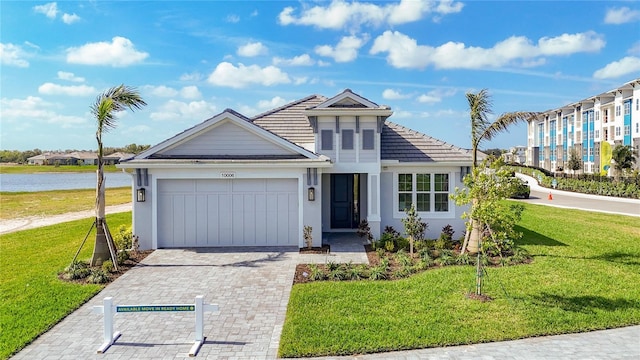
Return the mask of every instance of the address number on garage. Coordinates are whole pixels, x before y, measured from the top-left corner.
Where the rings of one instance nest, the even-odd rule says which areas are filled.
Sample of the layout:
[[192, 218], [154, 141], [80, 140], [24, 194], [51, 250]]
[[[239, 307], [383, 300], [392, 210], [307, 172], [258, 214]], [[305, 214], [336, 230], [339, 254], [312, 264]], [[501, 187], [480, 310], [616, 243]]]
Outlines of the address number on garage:
[[235, 178], [235, 172], [221, 172], [220, 174], [221, 178]]

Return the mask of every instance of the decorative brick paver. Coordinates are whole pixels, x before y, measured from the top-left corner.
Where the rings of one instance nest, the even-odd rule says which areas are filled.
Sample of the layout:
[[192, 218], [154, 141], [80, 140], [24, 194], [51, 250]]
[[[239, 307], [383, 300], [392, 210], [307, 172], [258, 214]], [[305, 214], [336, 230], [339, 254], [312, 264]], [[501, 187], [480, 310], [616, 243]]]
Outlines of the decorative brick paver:
[[93, 306], [102, 304], [103, 298], [111, 296], [118, 305], [143, 304], [193, 303], [196, 295], [203, 295], [206, 303], [217, 303], [220, 308], [219, 313], [205, 313], [205, 332], [206, 340], [197, 357], [201, 359], [274, 359], [276, 355], [298, 255], [296, 248], [255, 248], [226, 249], [157, 250], [145, 259], [142, 264], [129, 271], [107, 287], [99, 294], [16, 355], [14, 359], [173, 359], [187, 357], [195, 336], [194, 312], [184, 312], [119, 314], [115, 316], [115, 330], [123, 333], [119, 340], [103, 354], [95, 354], [102, 343], [102, 315], [92, 313]]

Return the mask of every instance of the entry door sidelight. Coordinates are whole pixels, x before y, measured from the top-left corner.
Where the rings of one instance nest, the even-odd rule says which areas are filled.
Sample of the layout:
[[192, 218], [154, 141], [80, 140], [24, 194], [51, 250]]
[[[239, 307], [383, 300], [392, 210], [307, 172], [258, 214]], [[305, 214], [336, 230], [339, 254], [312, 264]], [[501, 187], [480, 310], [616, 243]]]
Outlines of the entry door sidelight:
[[331, 174], [331, 227], [335, 229], [344, 228], [350, 229], [357, 228], [359, 221], [359, 174]]

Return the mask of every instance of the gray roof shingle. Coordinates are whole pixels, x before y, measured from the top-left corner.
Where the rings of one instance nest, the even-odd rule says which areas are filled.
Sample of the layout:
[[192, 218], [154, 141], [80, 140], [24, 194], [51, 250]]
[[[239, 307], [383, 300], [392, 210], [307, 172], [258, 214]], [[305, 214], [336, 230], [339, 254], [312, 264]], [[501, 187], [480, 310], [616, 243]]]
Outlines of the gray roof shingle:
[[253, 123], [263, 128], [300, 146], [314, 142], [314, 137], [313, 130], [307, 118], [304, 114], [304, 110], [317, 105], [327, 100], [326, 96], [312, 95], [302, 99], [292, 102], [283, 106], [255, 116], [251, 120]]
[[453, 161], [472, 161], [471, 150], [461, 148], [389, 121], [385, 121], [381, 136], [381, 160], [397, 160], [401, 162], [430, 162]]

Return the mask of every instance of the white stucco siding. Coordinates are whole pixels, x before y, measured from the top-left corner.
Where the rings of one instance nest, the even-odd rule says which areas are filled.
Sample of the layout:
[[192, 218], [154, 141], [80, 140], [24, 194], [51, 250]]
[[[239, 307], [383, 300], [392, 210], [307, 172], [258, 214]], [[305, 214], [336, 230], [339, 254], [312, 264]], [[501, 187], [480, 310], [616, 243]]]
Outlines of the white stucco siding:
[[200, 134], [196, 137], [185, 141], [159, 153], [163, 155], [188, 155], [195, 156], [216, 154], [219, 155], [291, 155], [295, 153], [289, 149], [280, 146], [233, 123], [229, 122], [224, 122], [205, 132]]
[[299, 200], [298, 179], [260, 179], [166, 179], [158, 180], [157, 189], [157, 247], [265, 246], [299, 245]]

